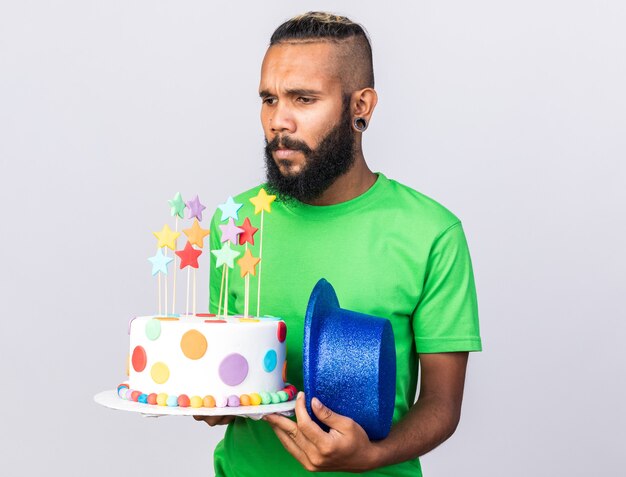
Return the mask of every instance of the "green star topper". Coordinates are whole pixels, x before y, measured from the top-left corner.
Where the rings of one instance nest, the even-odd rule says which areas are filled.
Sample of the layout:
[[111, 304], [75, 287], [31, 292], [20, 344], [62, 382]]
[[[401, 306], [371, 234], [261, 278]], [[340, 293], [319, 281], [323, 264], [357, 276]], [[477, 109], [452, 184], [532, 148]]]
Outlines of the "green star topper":
[[186, 206], [180, 193], [181, 192], [177, 192], [174, 198], [168, 201], [171, 208], [171, 215], [181, 217], [179, 218], [184, 218], [184, 210]]

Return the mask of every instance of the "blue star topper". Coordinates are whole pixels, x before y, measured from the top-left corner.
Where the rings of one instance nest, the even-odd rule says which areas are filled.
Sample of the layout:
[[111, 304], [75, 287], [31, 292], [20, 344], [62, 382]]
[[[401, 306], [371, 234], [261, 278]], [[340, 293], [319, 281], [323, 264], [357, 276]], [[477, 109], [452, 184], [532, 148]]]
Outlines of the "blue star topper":
[[155, 276], [159, 272], [166, 275], [168, 274], [167, 266], [173, 261], [173, 258], [164, 256], [160, 247], [154, 256], [147, 259], [152, 263], [152, 275]]
[[238, 219], [238, 210], [244, 205], [240, 203], [235, 203], [231, 195], [225, 203], [218, 205], [218, 207], [222, 212], [221, 221], [225, 221], [229, 218], [233, 218], [236, 222]]

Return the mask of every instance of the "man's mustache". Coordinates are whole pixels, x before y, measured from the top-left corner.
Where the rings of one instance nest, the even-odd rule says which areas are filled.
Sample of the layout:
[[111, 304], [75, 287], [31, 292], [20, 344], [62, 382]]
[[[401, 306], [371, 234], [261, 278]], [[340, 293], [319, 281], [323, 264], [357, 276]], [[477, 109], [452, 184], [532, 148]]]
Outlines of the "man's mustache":
[[266, 143], [266, 150], [269, 154], [273, 152], [280, 148], [285, 148], [293, 150], [298, 150], [302, 152], [306, 155], [312, 152], [311, 148], [304, 142], [299, 140], [293, 139], [288, 136], [280, 136], [276, 135], [271, 141]]

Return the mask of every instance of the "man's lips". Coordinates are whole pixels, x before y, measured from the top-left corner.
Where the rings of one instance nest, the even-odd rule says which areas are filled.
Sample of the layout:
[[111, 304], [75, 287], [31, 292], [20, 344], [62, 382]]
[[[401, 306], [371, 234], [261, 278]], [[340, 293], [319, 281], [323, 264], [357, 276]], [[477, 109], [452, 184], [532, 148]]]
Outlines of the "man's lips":
[[300, 151], [292, 149], [283, 148], [279, 148], [274, 151], [274, 155], [276, 159], [289, 159], [293, 158], [296, 154], [300, 152]]

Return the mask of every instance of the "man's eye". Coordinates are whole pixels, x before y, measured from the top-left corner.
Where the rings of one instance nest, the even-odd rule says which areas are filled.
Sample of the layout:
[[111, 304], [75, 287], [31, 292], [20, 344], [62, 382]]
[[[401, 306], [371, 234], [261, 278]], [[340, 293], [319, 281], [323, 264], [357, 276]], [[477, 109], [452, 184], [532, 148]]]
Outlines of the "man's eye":
[[312, 98], [304, 97], [298, 97], [297, 101], [304, 104], [309, 104], [313, 102], [313, 100]]
[[267, 97], [263, 99], [263, 103], [266, 104], [271, 105], [275, 104], [276, 100], [276, 98], [271, 97]]

